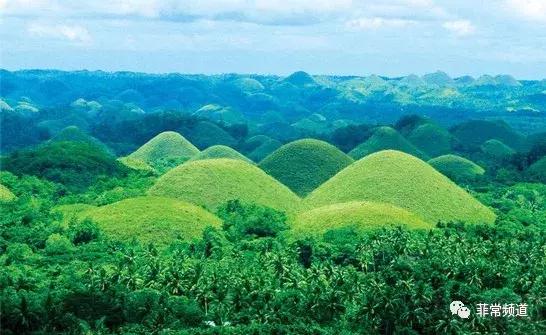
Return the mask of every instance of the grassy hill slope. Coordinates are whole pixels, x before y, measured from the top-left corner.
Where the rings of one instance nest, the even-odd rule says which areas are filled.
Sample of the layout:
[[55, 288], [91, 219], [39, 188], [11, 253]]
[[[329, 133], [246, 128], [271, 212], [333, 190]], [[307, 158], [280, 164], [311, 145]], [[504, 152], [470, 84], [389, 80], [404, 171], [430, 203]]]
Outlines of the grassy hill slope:
[[427, 159], [427, 155], [423, 153], [401, 135], [394, 129], [390, 127], [383, 126], [376, 129], [371, 137], [366, 141], [349, 152], [349, 156], [355, 159], [359, 159], [375, 152], [391, 149], [401, 151], [420, 158]]
[[345, 228], [351, 228], [357, 231], [365, 231], [392, 226], [404, 226], [411, 229], [423, 229], [432, 228], [435, 226], [426, 222], [418, 215], [390, 204], [370, 202], [355, 202], [340, 203], [316, 208], [302, 213], [297, 216], [293, 225], [291, 234], [298, 236], [303, 235], [320, 235], [329, 230]]
[[244, 201], [253, 202], [276, 209], [290, 212], [296, 209], [300, 199], [286, 187], [257, 167], [253, 165], [240, 160], [226, 159], [211, 159], [191, 162], [179, 166], [160, 177], [156, 183], [149, 191], [149, 195], [167, 196], [176, 198], [206, 207], [210, 210], [214, 210], [221, 205], [229, 200], [238, 199]]
[[204, 150], [190, 159], [189, 161], [193, 161], [209, 159], [225, 158], [230, 159], [236, 159], [244, 161], [252, 164], [252, 161], [237, 151], [227, 146], [221, 145], [214, 145]]
[[214, 215], [199, 207], [176, 199], [157, 197], [139, 197], [124, 200], [108, 205], [84, 211], [79, 214], [80, 218], [90, 218], [108, 235], [114, 236], [119, 239], [128, 241], [136, 238], [143, 242], [169, 243], [179, 237], [184, 240], [189, 240], [200, 237], [204, 229], [208, 226], [220, 227], [222, 221]]
[[191, 143], [178, 133], [170, 131], [166, 131], [159, 134], [153, 138], [127, 157], [131, 160], [140, 160], [155, 168], [163, 164], [167, 161], [175, 161], [178, 163], [182, 162], [190, 158], [199, 153], [199, 150]]
[[331, 144], [322, 141], [311, 139], [304, 139], [289, 143], [278, 149], [264, 159], [259, 165], [265, 172], [274, 177], [300, 196], [306, 195], [341, 170], [353, 162], [351, 158]]
[[428, 161], [428, 163], [438, 171], [452, 180], [457, 182], [470, 181], [475, 179], [485, 173], [485, 170], [481, 167], [468, 159], [455, 155], [450, 154], [437, 157]]
[[16, 196], [5, 186], [1, 184], [0, 185], [0, 203], [7, 203], [12, 201], [15, 200]]
[[407, 139], [419, 149], [431, 157], [435, 157], [441, 155], [451, 152], [453, 139], [452, 135], [446, 130], [437, 125], [431, 123], [427, 123], [419, 126], [408, 135]]
[[440, 220], [459, 220], [471, 223], [479, 223], [483, 222], [492, 223], [495, 219], [493, 212], [479, 202], [466, 192], [426, 163], [410, 155], [397, 151], [388, 150], [376, 153], [366, 157], [352, 164], [333, 177], [310, 194], [305, 200], [306, 207], [314, 208], [330, 204], [354, 201], [369, 201], [389, 203], [408, 210], [419, 215], [429, 222], [434, 223]]

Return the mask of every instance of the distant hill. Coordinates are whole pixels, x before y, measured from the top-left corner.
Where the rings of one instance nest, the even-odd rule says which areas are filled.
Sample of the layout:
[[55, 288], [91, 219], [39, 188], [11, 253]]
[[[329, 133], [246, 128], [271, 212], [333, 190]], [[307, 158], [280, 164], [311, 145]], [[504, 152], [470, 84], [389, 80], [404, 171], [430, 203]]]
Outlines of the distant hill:
[[212, 211], [230, 200], [238, 199], [244, 201], [250, 201], [282, 211], [294, 211], [298, 205], [300, 199], [286, 187], [257, 167], [241, 160], [225, 159], [211, 159], [189, 162], [179, 166], [162, 176], [149, 191], [149, 195], [172, 197], [203, 206]]
[[188, 160], [188, 162], [200, 160], [221, 158], [236, 159], [244, 161], [252, 164], [252, 161], [243, 155], [232, 148], [226, 146], [220, 145], [216, 145], [208, 148], [202, 151]]
[[367, 201], [388, 203], [405, 209], [419, 215], [427, 221], [433, 224], [440, 220], [448, 221], [452, 220], [473, 223], [492, 223], [495, 219], [495, 215], [487, 208], [447, 178], [426, 163], [410, 155], [397, 151], [387, 150], [370, 155], [350, 165], [311, 193], [305, 200], [305, 206], [315, 208], [330, 204], [354, 201]]
[[349, 152], [349, 156], [355, 159], [359, 159], [375, 152], [391, 149], [401, 151], [425, 159], [429, 158], [401, 135], [394, 129], [390, 127], [383, 126], [376, 129], [370, 138]]
[[228, 133], [226, 131], [215, 124], [207, 121], [203, 121], [198, 123], [189, 131], [187, 135], [189, 140], [194, 143], [196, 147], [202, 150], [214, 145], [223, 145], [227, 146], [232, 147], [236, 145], [236, 140]]
[[199, 150], [190, 142], [177, 132], [168, 131], [159, 134], [153, 138], [127, 157], [131, 160], [139, 160], [154, 168], [158, 168], [166, 165], [176, 165], [185, 161], [199, 153]]
[[485, 173], [484, 169], [473, 162], [465, 158], [456, 155], [448, 154], [429, 160], [428, 163], [437, 170], [455, 182], [473, 181]]
[[488, 140], [493, 139], [498, 140], [519, 151], [525, 150], [526, 146], [526, 142], [525, 137], [514, 130], [507, 124], [501, 121], [472, 120], [464, 122], [453, 127], [450, 131], [458, 140], [464, 146], [471, 148], [477, 148]]
[[307, 194], [341, 170], [353, 162], [351, 158], [331, 144], [322, 141], [311, 139], [303, 139], [285, 145], [275, 151], [260, 162], [259, 167], [272, 176], [287, 186], [298, 195], [303, 196]]
[[528, 168], [526, 172], [531, 178], [537, 181], [544, 183], [546, 183], [546, 157], [543, 157]]
[[434, 157], [452, 152], [452, 145], [454, 141], [453, 136], [446, 130], [432, 123], [427, 123], [417, 127], [408, 134], [407, 139], [420, 150], [429, 156]]
[[481, 151], [489, 158], [495, 160], [504, 160], [509, 158], [517, 152], [502, 142], [495, 139], [491, 139], [484, 142], [480, 147]]

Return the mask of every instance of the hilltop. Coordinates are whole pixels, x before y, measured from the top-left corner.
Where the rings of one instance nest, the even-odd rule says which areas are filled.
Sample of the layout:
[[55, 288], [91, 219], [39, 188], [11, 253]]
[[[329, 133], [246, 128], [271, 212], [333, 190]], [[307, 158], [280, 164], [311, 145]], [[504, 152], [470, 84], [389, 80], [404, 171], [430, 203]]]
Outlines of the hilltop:
[[378, 151], [387, 150], [396, 150], [404, 152], [420, 158], [426, 159], [428, 157], [407, 140], [394, 129], [386, 126], [382, 126], [377, 128], [369, 139], [349, 152], [349, 156], [355, 159], [359, 159]]
[[495, 215], [487, 208], [451, 181], [422, 160], [407, 154], [397, 151], [387, 150], [370, 155], [350, 165], [311, 193], [305, 200], [305, 206], [313, 208], [331, 204], [354, 201], [368, 201], [388, 203], [403, 208], [419, 215], [431, 224], [441, 220], [446, 221], [454, 220], [472, 223], [492, 223], [495, 219]]
[[322, 141], [311, 139], [304, 139], [289, 143], [281, 147], [265, 158], [259, 165], [265, 172], [274, 177], [287, 186], [298, 195], [303, 196], [307, 194], [354, 161], [351, 158], [331, 144]]
[[240, 160], [226, 159], [207, 159], [209, 160], [193, 161], [179, 166], [159, 178], [149, 192], [150, 195], [173, 197], [199, 205], [213, 211], [229, 200], [238, 199], [244, 201], [253, 202], [276, 209], [289, 212], [295, 210], [300, 199], [285, 186], [255, 166]]
[[178, 133], [171, 131], [167, 131], [159, 134], [147, 142], [131, 154], [126, 157], [130, 160], [139, 160], [149, 165], [154, 168], [160, 167], [166, 163], [171, 162], [175, 165], [185, 161], [199, 153], [199, 150], [190, 142]]

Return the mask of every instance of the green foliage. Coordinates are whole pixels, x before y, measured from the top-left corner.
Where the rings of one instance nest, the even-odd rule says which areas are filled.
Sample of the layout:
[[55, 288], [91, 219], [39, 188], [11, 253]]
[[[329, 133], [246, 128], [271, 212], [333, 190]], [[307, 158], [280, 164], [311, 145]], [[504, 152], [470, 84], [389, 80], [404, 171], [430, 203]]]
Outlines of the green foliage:
[[302, 213], [297, 216], [292, 230], [290, 233], [296, 236], [321, 236], [329, 230], [335, 230], [351, 228], [358, 232], [364, 232], [389, 227], [404, 226], [410, 229], [432, 229], [434, 226], [424, 221], [420, 216], [398, 207], [389, 204], [369, 202], [348, 202], [324, 206]]
[[531, 179], [539, 182], [546, 183], [546, 156], [541, 159], [534, 163], [534, 164], [530, 166], [526, 172]]
[[282, 146], [282, 143], [277, 140], [272, 139], [270, 140], [265, 142], [261, 144], [249, 153], [247, 156], [255, 162], [259, 162], [261, 161], [270, 154]]
[[16, 196], [5, 186], [1, 184], [0, 185], [0, 203], [8, 203], [16, 199]]
[[275, 151], [260, 162], [259, 167], [285, 185], [289, 187], [292, 191], [301, 196], [305, 196], [317, 187], [341, 170], [353, 162], [353, 160], [334, 146], [322, 141], [311, 139], [303, 139], [285, 145]]
[[[97, 225], [108, 235], [118, 240], [129, 241], [135, 238], [143, 242], [154, 242], [160, 244], [167, 244], [178, 238], [184, 240], [189, 240], [199, 237], [207, 226], [220, 226], [220, 221], [217, 217], [201, 208], [185, 202], [169, 198], [155, 197], [138, 197], [124, 200], [108, 205], [87, 210], [79, 213], [79, 218], [84, 219], [88, 218]], [[89, 225], [85, 229], [90, 229]], [[83, 222], [81, 225], [86, 226]]]
[[452, 180], [456, 182], [470, 182], [476, 180], [485, 173], [484, 169], [468, 159], [455, 155], [448, 154], [450, 155], [445, 155], [429, 160], [428, 163], [438, 171]]
[[368, 155], [379, 151], [391, 149], [401, 151], [426, 160], [428, 157], [403, 137], [394, 129], [390, 127], [378, 127], [370, 138], [349, 152], [350, 156], [355, 159], [360, 159]]
[[193, 161], [209, 159], [225, 158], [228, 159], [238, 159], [252, 164], [252, 161], [232, 148], [222, 145], [214, 145], [204, 150], [187, 161]]
[[170, 171], [158, 179], [148, 193], [152, 195], [176, 198], [202, 206], [213, 211], [229, 200], [250, 201], [279, 210], [293, 212], [299, 204], [299, 198], [286, 187], [255, 166], [240, 160], [224, 159], [211, 159], [186, 163]]
[[7, 170], [20, 175], [25, 174], [33, 175], [53, 181], [64, 185], [71, 190], [81, 190], [87, 188], [95, 182], [102, 176], [122, 176], [127, 173], [126, 169], [114, 159], [115, 158], [100, 148], [83, 142], [54, 142], [45, 144], [34, 149], [28, 149], [16, 152], [4, 159], [3, 167]]
[[45, 246], [45, 252], [49, 255], [57, 255], [69, 253], [73, 250], [73, 245], [71, 241], [66, 237], [57, 233], [50, 235], [46, 241]]
[[231, 200], [219, 208], [217, 214], [223, 221], [223, 228], [227, 232], [231, 239], [236, 240], [246, 237], [275, 237], [282, 231], [288, 229], [286, 222], [286, 215], [283, 213], [270, 208], [253, 204], [244, 204], [237, 200]]
[[305, 200], [306, 206], [316, 208], [324, 205], [354, 201], [367, 201], [388, 203], [403, 208], [421, 216], [427, 221], [433, 224], [440, 220], [451, 221], [464, 221], [470, 223], [493, 223], [496, 217], [492, 212], [447, 178], [422, 161], [414, 157], [398, 151], [383, 151], [368, 156], [354, 163], [342, 171], [315, 190]]

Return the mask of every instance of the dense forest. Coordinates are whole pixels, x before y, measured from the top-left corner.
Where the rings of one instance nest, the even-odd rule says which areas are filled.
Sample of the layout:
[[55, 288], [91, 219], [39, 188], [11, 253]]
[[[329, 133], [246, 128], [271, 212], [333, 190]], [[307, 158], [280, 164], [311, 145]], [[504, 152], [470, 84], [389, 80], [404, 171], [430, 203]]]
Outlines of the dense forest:
[[[201, 75], [50, 71], [30, 70], [13, 72], [1, 70], [0, 79], [0, 334], [467, 334], [471, 333], [546, 334], [546, 81], [519, 81], [509, 76], [451, 77], [442, 72], [397, 78], [313, 76], [299, 71], [287, 77], [252, 75]], [[527, 304], [527, 316], [505, 317], [477, 316], [478, 303]], [[450, 302], [462, 301], [472, 312], [466, 320], [450, 313]]]

